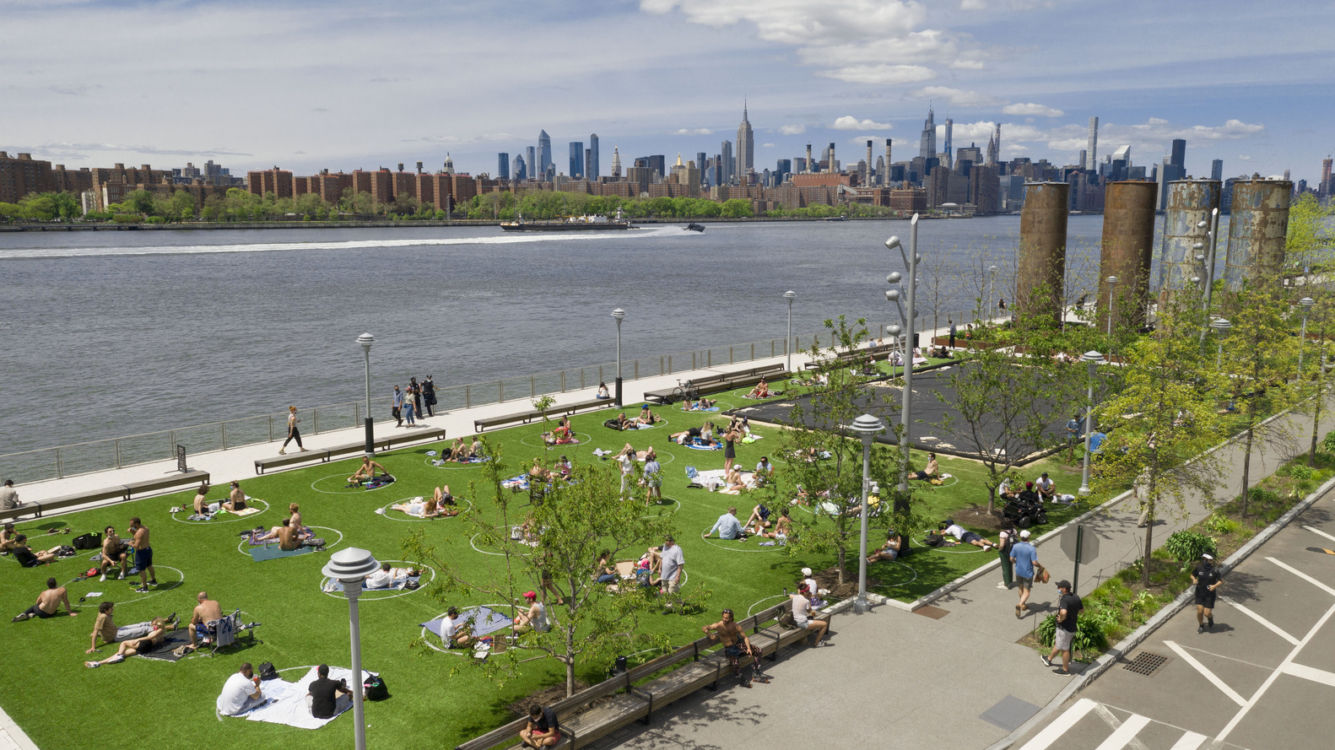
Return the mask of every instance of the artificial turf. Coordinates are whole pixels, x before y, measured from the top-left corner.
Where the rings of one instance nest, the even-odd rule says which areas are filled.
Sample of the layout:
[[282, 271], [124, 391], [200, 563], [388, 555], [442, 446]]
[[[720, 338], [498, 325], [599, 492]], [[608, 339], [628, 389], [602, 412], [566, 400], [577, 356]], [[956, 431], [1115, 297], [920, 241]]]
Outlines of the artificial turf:
[[[15, 614], [30, 605], [50, 575], [67, 585], [80, 616], [0, 624], [7, 629], [5, 659], [12, 678], [0, 685], [0, 705], [42, 747], [102, 747], [118, 744], [164, 747], [249, 745], [321, 748], [344, 742], [351, 731], [351, 716], [314, 731], [236, 719], [214, 720], [214, 701], [224, 681], [243, 662], [271, 662], [293, 680], [314, 663], [349, 666], [348, 608], [344, 598], [320, 591], [321, 569], [331, 552], [350, 545], [369, 549], [378, 560], [404, 560], [402, 542], [411, 529], [424, 529], [428, 541], [453, 564], [485, 576], [501, 559], [474, 545], [463, 517], [419, 521], [383, 508], [446, 484], [484, 517], [495, 512], [490, 489], [469, 487], [485, 479], [482, 465], [433, 466], [427, 453], [444, 445], [432, 443], [377, 456], [398, 481], [375, 490], [346, 489], [343, 480], [358, 464], [354, 459], [242, 480], [242, 489], [269, 505], [263, 513], [193, 524], [168, 509], [189, 504], [193, 490], [17, 525], [38, 550], [110, 524], [123, 531], [135, 514], [151, 529], [159, 587], [137, 595], [128, 581], [71, 581], [90, 564], [91, 551], [35, 569], [23, 569], [5, 557], [6, 573], [0, 581], [0, 612]], [[687, 413], [674, 406], [654, 407], [667, 422], [644, 431], [618, 432], [603, 426], [607, 411], [573, 417], [580, 444], [544, 448], [541, 423], [501, 430], [485, 437], [500, 448], [509, 475], [521, 473], [534, 457], [566, 455], [577, 465], [598, 460], [592, 450], [655, 446], [663, 469], [663, 495], [686, 559], [686, 589], [708, 589], [703, 615], [649, 615], [640, 626], [682, 644], [695, 639], [722, 606], [745, 613], [779, 602], [803, 566], [828, 568], [834, 555], [796, 554], [792, 548], [699, 538], [723, 511], [735, 504], [743, 521], [755, 500], [688, 488], [685, 467], [721, 468], [724, 452], [700, 452], [669, 444], [668, 434], [710, 420], [726, 421], [717, 413]], [[519, 677], [500, 685], [462, 657], [424, 644], [419, 624], [441, 614], [448, 605], [494, 604], [479, 596], [445, 599], [427, 574], [414, 592], [367, 592], [360, 607], [364, 668], [382, 673], [393, 697], [365, 705], [370, 744], [406, 748], [452, 746], [514, 718], [505, 706], [562, 679], [563, 670], [552, 658], [526, 662]], [[138, 658], [89, 671], [82, 662], [115, 652], [104, 644], [92, 658], [84, 654], [100, 600], [116, 601], [116, 621], [123, 625], [178, 611], [186, 620], [202, 588], [229, 610], [240, 607], [246, 621], [259, 621], [259, 645], [232, 648], [217, 656], [192, 655], [175, 664]], [[873, 590], [908, 602], [995, 558], [966, 546], [938, 550], [919, 548], [905, 561], [872, 565]], [[290, 501], [300, 503], [304, 521], [326, 539], [328, 551], [254, 563], [239, 540], [242, 529], [279, 524]], [[914, 506], [924, 518], [945, 517], [958, 508], [986, 501], [982, 464], [943, 455], [941, 468], [959, 479], [943, 487], [915, 484]], [[763, 440], [737, 446], [737, 463], [748, 470], [765, 454], [783, 470], [778, 428], [754, 427]], [[1052, 459], [1026, 467], [1025, 475], [1050, 471], [1064, 491], [1078, 484], [1078, 473]], [[744, 406], [743, 389], [718, 396], [724, 409]], [[580, 677], [596, 681], [609, 665], [587, 664]], [[812, 518], [800, 505], [792, 514], [798, 523]], [[45, 536], [46, 529], [67, 527], [73, 534]], [[226, 487], [212, 489], [209, 500], [220, 499]], [[1074, 510], [1053, 513], [1053, 525]]]

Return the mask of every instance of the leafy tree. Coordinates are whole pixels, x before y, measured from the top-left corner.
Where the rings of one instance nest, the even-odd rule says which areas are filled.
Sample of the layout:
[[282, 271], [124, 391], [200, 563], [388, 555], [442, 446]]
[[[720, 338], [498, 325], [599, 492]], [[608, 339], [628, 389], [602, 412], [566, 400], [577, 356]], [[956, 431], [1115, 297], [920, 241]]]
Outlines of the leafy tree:
[[1311, 193], [1305, 193], [1290, 207], [1286, 241], [1286, 264], [1299, 269], [1317, 265], [1327, 257], [1332, 246], [1332, 219], [1335, 215], [1335, 204], [1321, 205]]
[[727, 218], [744, 218], [751, 217], [753, 213], [751, 202], [745, 199], [729, 199], [722, 204], [720, 211], [721, 216]]

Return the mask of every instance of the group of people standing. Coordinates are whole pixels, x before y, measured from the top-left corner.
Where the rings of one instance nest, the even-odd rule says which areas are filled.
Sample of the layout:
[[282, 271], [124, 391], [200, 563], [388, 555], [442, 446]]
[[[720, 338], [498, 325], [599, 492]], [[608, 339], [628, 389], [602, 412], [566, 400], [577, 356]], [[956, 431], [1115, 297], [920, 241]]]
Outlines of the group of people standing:
[[427, 375], [419, 385], [416, 377], [411, 377], [407, 389], [402, 389], [396, 384], [393, 390], [391, 414], [397, 420], [396, 427], [415, 426], [417, 419], [434, 416], [434, 407], [437, 403], [436, 389], [431, 375]]

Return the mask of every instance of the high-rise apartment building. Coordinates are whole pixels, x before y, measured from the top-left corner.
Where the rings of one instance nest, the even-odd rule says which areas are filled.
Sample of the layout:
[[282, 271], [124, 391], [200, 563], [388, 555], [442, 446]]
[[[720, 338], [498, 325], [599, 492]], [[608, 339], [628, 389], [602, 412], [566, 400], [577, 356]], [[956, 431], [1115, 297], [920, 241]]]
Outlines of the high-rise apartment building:
[[734, 159], [732, 142], [724, 140], [721, 145], [721, 157], [722, 161], [720, 168], [722, 173], [720, 184], [725, 185], [733, 184], [735, 181], [735, 176], [734, 172], [736, 164]]
[[[1171, 143], [1171, 149], [1169, 163], [1174, 166], [1185, 169], [1185, 157], [1186, 141], [1183, 139], [1173, 139]], [[1175, 179], [1181, 179], [1180, 177]]]
[[929, 113], [925, 121], [920, 140], [920, 152], [919, 156], [925, 160], [936, 158], [937, 154], [936, 149], [936, 133], [933, 110], [929, 107]]
[[511, 170], [512, 180], [517, 181], [522, 181], [527, 179], [527, 169], [524, 157], [520, 155], [516, 155], [512, 161]]
[[589, 135], [589, 146], [587, 150], [585, 177], [589, 180], [596, 181], [600, 176], [599, 136], [595, 133]]
[[510, 161], [508, 152], [499, 152], [497, 156], [497, 177], [501, 179], [510, 179]]
[[577, 179], [582, 178], [584, 171], [584, 147], [582, 142], [578, 141], [573, 141], [569, 143], [569, 170], [568, 175], [572, 178]]
[[535, 147], [531, 146], [526, 148], [525, 168], [526, 166], [526, 179], [533, 180], [540, 180], [542, 177], [536, 155], [537, 152]]
[[542, 180], [549, 180], [554, 166], [552, 158], [551, 141], [550, 137], [545, 130], [541, 130], [538, 141], [537, 152], [538, 178]]
[[620, 178], [622, 173], [621, 161], [619, 154], [619, 147], [614, 146], [611, 168], [611, 177], [615, 180]]
[[944, 124], [944, 147], [945, 163], [949, 164], [953, 163], [953, 150], [952, 146], [953, 130], [953, 119], [947, 118]]
[[736, 173], [739, 182], [745, 184], [747, 177], [754, 169], [754, 148], [753, 131], [748, 118], [747, 104], [744, 102], [743, 118], [738, 128], [737, 135], [737, 151], [736, 156], [737, 160]]
[[701, 176], [702, 182], [707, 176], [707, 170], [708, 158], [706, 152], [697, 152], [695, 159], [698, 172]]
[[1332, 157], [1328, 157], [1322, 160], [1321, 181], [1318, 190], [1319, 195], [1323, 198], [1330, 196], [1335, 189], [1335, 185], [1332, 185]]
[[1089, 171], [1097, 171], [1098, 167], [1097, 150], [1097, 138], [1099, 119], [1097, 116], [1091, 116], [1089, 122], [1089, 131], [1087, 151], [1087, 157], [1085, 163], [1081, 165], [1081, 168]]
[[1213, 159], [1211, 166], [1211, 180], [1218, 181], [1222, 181], [1223, 162], [1222, 159]]

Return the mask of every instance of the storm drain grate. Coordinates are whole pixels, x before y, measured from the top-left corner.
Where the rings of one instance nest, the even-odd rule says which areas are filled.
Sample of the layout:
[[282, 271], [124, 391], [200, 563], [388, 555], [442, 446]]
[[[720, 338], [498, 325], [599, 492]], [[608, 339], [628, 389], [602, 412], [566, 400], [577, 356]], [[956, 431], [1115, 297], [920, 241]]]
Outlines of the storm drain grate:
[[1123, 668], [1134, 673], [1147, 676], [1151, 674], [1167, 661], [1167, 657], [1163, 655], [1145, 651], [1142, 651], [1133, 659], [1123, 665]]

